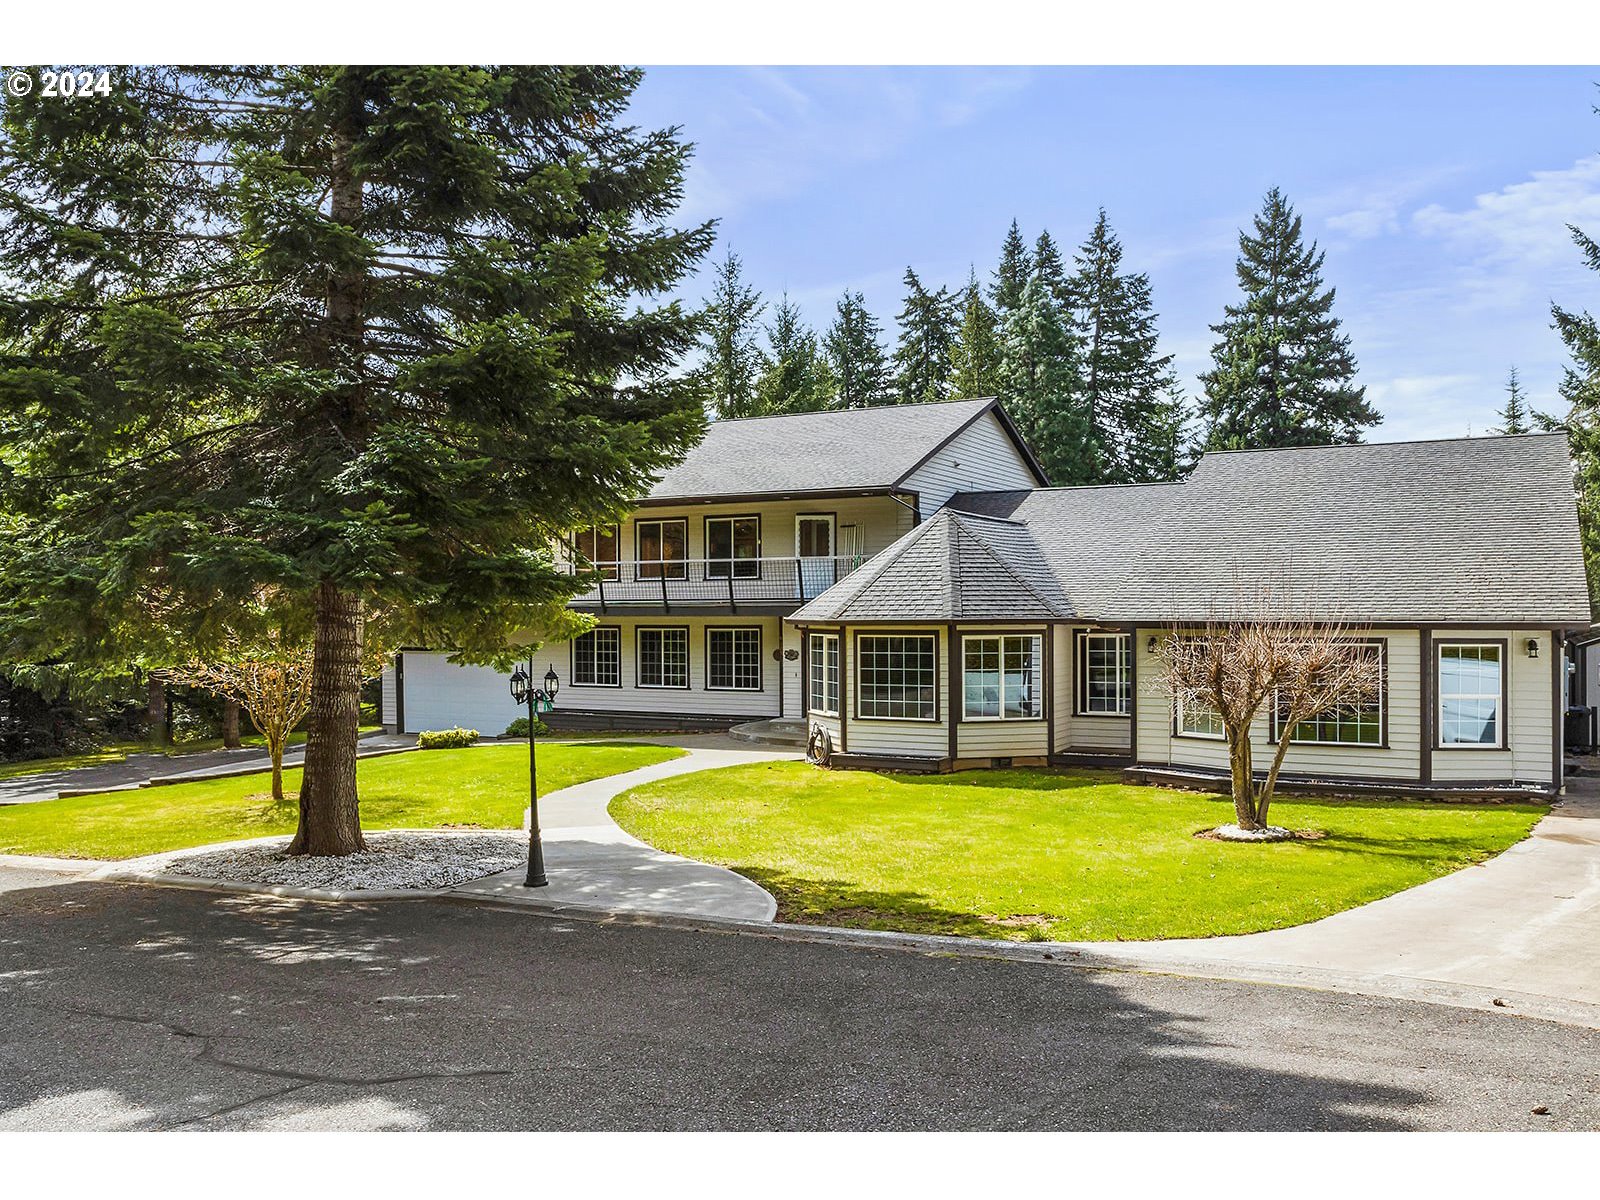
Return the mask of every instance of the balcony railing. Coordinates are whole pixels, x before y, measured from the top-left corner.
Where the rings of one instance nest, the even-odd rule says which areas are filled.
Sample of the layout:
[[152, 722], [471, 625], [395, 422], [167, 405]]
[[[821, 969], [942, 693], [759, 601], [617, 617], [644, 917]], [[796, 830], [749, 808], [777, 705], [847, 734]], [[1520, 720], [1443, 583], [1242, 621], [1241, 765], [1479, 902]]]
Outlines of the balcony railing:
[[719, 606], [800, 604], [818, 595], [857, 569], [865, 560], [865, 555], [848, 556], [723, 559], [687, 559], [605, 562], [573, 566], [573, 571], [591, 571], [601, 576], [593, 587], [570, 602], [581, 606], [670, 606], [677, 605]]

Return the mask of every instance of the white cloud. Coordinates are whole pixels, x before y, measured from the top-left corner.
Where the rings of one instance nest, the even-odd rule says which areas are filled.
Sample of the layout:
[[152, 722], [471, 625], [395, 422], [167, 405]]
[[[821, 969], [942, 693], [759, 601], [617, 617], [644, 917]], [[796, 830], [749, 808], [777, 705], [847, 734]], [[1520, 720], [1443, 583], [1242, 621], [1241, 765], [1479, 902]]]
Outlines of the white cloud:
[[1475, 197], [1470, 207], [1455, 211], [1438, 204], [1427, 205], [1411, 215], [1411, 225], [1419, 235], [1444, 239], [1481, 266], [1513, 264], [1522, 269], [1545, 267], [1557, 269], [1578, 266], [1577, 253], [1572, 244], [1568, 225], [1600, 227], [1600, 156], [1587, 156], [1565, 170], [1535, 171], [1529, 179]]
[[1360, 381], [1366, 384], [1366, 399], [1385, 415], [1383, 423], [1369, 432], [1368, 439], [1375, 441], [1396, 441], [1484, 433], [1493, 420], [1493, 408], [1485, 406], [1485, 380], [1475, 375], [1454, 373], [1391, 376], [1387, 378], [1370, 379], [1364, 372]]

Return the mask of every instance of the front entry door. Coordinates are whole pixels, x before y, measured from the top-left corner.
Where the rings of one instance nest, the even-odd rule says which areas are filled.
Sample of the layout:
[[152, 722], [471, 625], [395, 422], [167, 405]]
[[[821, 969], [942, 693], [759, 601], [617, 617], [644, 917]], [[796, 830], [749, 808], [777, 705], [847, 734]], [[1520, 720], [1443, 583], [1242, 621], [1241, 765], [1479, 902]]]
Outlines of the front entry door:
[[810, 599], [830, 587], [836, 581], [835, 566], [835, 519], [832, 514], [822, 515], [799, 515], [796, 519], [796, 552], [799, 563], [801, 599]]

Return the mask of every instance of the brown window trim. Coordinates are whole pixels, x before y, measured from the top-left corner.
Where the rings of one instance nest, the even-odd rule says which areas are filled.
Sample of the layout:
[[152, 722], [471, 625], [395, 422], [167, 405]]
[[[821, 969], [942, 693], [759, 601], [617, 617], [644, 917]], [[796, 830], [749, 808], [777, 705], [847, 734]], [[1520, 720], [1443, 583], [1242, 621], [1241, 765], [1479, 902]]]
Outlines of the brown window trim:
[[[690, 626], [668, 625], [640, 625], [635, 628], [635, 672], [634, 685], [635, 689], [656, 691], [675, 690], [692, 691], [692, 639]], [[682, 685], [674, 684], [646, 684], [641, 682], [642, 653], [640, 647], [640, 635], [646, 631], [683, 632], [685, 640], [685, 681]]]
[[598, 531], [610, 529], [613, 545], [617, 560], [610, 565], [597, 567], [603, 579], [611, 581], [619, 581], [621, 560], [621, 523], [616, 523], [593, 525], [573, 532], [569, 547], [575, 565], [580, 559], [595, 566], [595, 561], [582, 553], [578, 548], [578, 536], [583, 533], [595, 534], [596, 549], [598, 549]]
[[[569, 686], [575, 687], [617, 690], [622, 689], [621, 637], [622, 627], [618, 625], [597, 625], [578, 637], [573, 638], [569, 643]], [[617, 635], [618, 669], [618, 682], [614, 684], [606, 684], [581, 682], [576, 679], [576, 642], [583, 637], [604, 630], [615, 630]]]
[[[690, 557], [688, 542], [688, 517], [652, 518], [634, 519], [635, 560], [634, 564], [634, 582], [655, 582], [664, 578], [668, 581], [687, 581], [687, 563]], [[647, 524], [663, 526], [675, 524], [683, 528], [684, 559], [678, 564], [679, 574], [667, 574], [668, 564], [650, 560], [646, 564], [640, 552], [641, 526]], [[641, 575], [641, 568], [647, 565], [657, 568], [661, 573], [657, 575]]]
[[[859, 721], [884, 721], [905, 723], [938, 724], [941, 720], [941, 709], [937, 675], [940, 664], [940, 655], [938, 631], [891, 627], [855, 631], [853, 639], [851, 670], [857, 676], [856, 681], [852, 719]], [[873, 715], [863, 715], [860, 710], [862, 688], [860, 680], [861, 661], [860, 640], [865, 637], [929, 638], [933, 644], [934, 712], [932, 717], [889, 717]]]
[[[762, 577], [762, 547], [763, 531], [760, 513], [725, 514], [704, 516], [702, 525], [703, 553], [706, 580], [726, 580], [731, 578], [735, 581], [758, 580]], [[756, 555], [754, 559], [714, 559], [711, 553], [710, 524], [721, 521], [734, 522], [742, 520], [753, 520], [756, 524]], [[756, 569], [754, 574], [735, 574], [737, 564], [753, 561]], [[713, 563], [718, 564], [729, 563], [729, 573], [725, 575], [712, 575]]]
[[[1433, 661], [1428, 668], [1432, 671], [1432, 688], [1434, 751], [1492, 752], [1509, 750], [1509, 706], [1510, 638], [1477, 638], [1459, 637], [1433, 640]], [[1496, 721], [1498, 741], [1493, 746], [1477, 743], [1445, 743], [1442, 739], [1440, 669], [1443, 649], [1450, 646], [1498, 646], [1501, 652], [1500, 703]]]
[[[704, 679], [702, 691], [746, 694], [753, 695], [765, 692], [765, 640], [763, 628], [759, 625], [706, 625], [704, 631], [703, 645]], [[737, 631], [755, 631], [758, 639], [757, 662], [760, 685], [754, 688], [712, 686], [711, 681], [711, 657], [710, 642], [713, 632], [733, 632]]]

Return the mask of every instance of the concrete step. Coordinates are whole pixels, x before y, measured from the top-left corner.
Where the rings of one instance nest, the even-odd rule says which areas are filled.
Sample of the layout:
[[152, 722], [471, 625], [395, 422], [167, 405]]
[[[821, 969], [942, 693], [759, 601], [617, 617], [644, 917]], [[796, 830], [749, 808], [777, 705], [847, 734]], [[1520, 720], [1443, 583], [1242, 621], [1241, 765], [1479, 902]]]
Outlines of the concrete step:
[[804, 749], [807, 735], [807, 725], [798, 719], [778, 718], [748, 722], [732, 727], [729, 731], [729, 736], [737, 740], [762, 745], [779, 746], [792, 749]]

